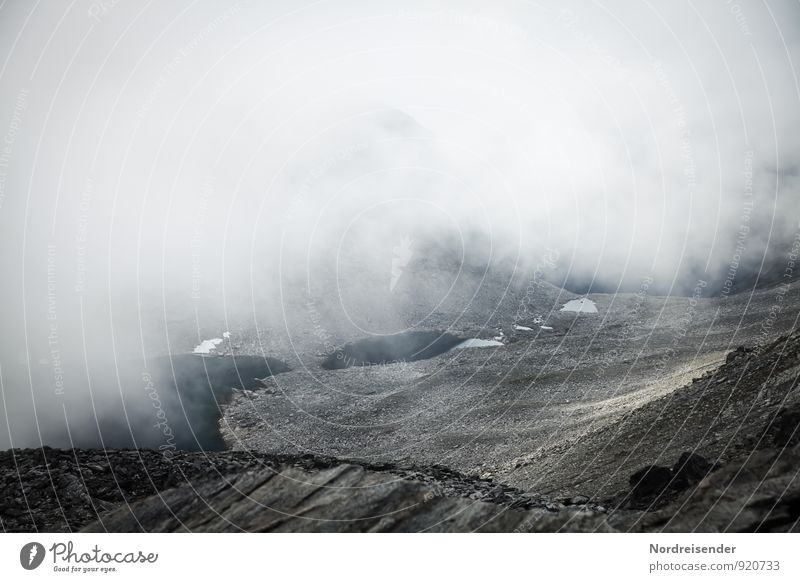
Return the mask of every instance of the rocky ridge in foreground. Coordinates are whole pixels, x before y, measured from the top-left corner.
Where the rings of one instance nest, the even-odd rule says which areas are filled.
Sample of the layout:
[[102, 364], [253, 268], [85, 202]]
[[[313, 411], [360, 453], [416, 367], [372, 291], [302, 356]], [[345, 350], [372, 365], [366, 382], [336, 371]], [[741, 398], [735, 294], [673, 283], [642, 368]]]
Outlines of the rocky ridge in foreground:
[[182, 453], [169, 460], [154, 451], [40, 450], [16, 450], [0, 453], [0, 477], [5, 495], [0, 505], [3, 531], [46, 531], [141, 532], [206, 531], [359, 532], [363, 531], [612, 532], [702, 531], [711, 532], [800, 531], [800, 444], [780, 449], [765, 449], [719, 468], [713, 466], [705, 476], [689, 474], [690, 483], [656, 492], [641, 490], [641, 483], [633, 482], [629, 490], [618, 494], [620, 499], [663, 497], [666, 503], [654, 512], [635, 508], [628, 502], [606, 507], [584, 496], [560, 499], [542, 499], [489, 480], [466, 476], [442, 467], [403, 468], [386, 465], [367, 465], [327, 458], [255, 455], [243, 453]]
[[[282, 508], [281, 521], [291, 517], [301, 524], [320, 507], [328, 518], [340, 523], [355, 522], [349, 529], [358, 529], [374, 515], [402, 510], [427, 514], [415, 518], [421, 523], [439, 516], [446, 520], [473, 505], [473, 518], [489, 520], [510, 510], [547, 512], [554, 508], [550, 503], [490, 480], [467, 476], [443, 467], [398, 467], [390, 464], [373, 465], [316, 456], [269, 455], [240, 452], [182, 453], [167, 455], [152, 450], [15, 449], [0, 452], [0, 483], [5, 494], [0, 501], [0, 522], [5, 531], [75, 531], [84, 528], [114, 531], [161, 531], [214, 529], [209, 521], [215, 515], [234, 529], [249, 529], [247, 519], [255, 530], [271, 514], [266, 507]], [[235, 503], [251, 505], [265, 496], [274, 495], [270, 502], [244, 511], [232, 510]], [[425, 502], [441, 506], [438, 511], [418, 511]], [[597, 514], [604, 509], [585, 504], [580, 509]], [[218, 507], [222, 498], [226, 508]]]

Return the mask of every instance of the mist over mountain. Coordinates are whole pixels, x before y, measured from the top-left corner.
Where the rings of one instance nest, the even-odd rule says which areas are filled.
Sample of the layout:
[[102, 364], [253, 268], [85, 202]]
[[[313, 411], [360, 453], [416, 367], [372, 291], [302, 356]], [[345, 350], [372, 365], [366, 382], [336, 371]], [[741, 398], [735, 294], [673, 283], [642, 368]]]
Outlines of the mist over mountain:
[[[731, 9], [730, 3], [675, 2], [656, 6], [623, 0], [591, 6], [578, 2], [327, 2], [301, 6], [286, 2], [182, 2], [144, 6], [123, 2], [41, 6], [11, 1], [0, 8], [0, 264], [4, 280], [0, 303], [0, 447], [158, 447], [170, 444], [162, 416], [182, 450], [234, 448], [243, 442], [271, 453], [277, 445], [327, 454], [383, 454], [431, 430], [439, 440], [412, 460], [454, 459], [461, 470], [480, 471], [483, 461], [465, 462], [467, 443], [507, 464], [527, 451], [528, 423], [560, 426], [559, 415], [523, 417], [535, 404], [517, 404], [506, 381], [544, 374], [546, 391], [566, 410], [581, 398], [619, 413], [679, 387], [739, 345], [759, 343], [764, 322], [770, 339], [793, 328], [800, 227], [800, 5], [788, 0]], [[241, 399], [252, 392], [281, 401], [245, 426]], [[586, 293], [599, 308], [595, 320], [562, 309]], [[359, 354], [359, 365], [324, 370], [323, 362], [349, 349]], [[475, 435], [457, 424], [495, 396], [500, 395], [474, 423], [488, 432]], [[465, 338], [500, 343], [497, 349], [448, 351]], [[319, 426], [320, 419], [364, 431], [341, 439]], [[403, 343], [432, 333], [436, 356], [422, 362], [427, 347]], [[402, 439], [384, 425], [406, 420], [419, 412]], [[491, 423], [507, 416], [519, 432], [500, 435]], [[585, 374], [596, 378], [603, 398], [585, 390]], [[435, 404], [419, 394], [421, 384], [438, 396]], [[645, 384], [625, 387], [629, 369]], [[645, 373], [641, 362], [671, 362]]]

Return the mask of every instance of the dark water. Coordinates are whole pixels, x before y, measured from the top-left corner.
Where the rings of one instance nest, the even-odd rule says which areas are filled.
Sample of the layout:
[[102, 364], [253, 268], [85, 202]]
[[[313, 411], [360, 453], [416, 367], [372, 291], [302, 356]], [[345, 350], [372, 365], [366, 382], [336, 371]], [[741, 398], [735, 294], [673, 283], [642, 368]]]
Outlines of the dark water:
[[224, 450], [225, 446], [220, 433], [218, 423], [221, 417], [221, 406], [229, 402], [236, 389], [256, 389], [261, 385], [258, 379], [289, 371], [289, 366], [277, 359], [252, 356], [200, 356], [187, 354], [152, 359], [132, 367], [126, 379], [127, 388], [123, 394], [124, 412], [106, 410], [98, 415], [98, 427], [102, 443], [108, 447], [144, 447], [164, 450], [205, 451]]
[[359, 366], [394, 363], [404, 361], [413, 361], [432, 358], [448, 351], [465, 340], [449, 333], [433, 331], [415, 331], [395, 335], [370, 337], [346, 344], [327, 357], [321, 367], [328, 369], [341, 369], [353, 366]]

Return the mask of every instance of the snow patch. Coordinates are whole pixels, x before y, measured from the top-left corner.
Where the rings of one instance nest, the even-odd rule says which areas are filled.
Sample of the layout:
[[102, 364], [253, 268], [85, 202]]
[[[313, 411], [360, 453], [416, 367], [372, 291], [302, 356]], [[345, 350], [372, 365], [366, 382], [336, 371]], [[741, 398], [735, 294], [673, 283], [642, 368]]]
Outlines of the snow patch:
[[227, 331], [222, 334], [224, 339], [229, 339], [231, 336], [230, 332]]
[[212, 350], [215, 350], [217, 345], [223, 342], [223, 338], [214, 338], [202, 341], [199, 345], [194, 348], [193, 353], [198, 354], [210, 354]]
[[533, 331], [533, 329], [529, 327], [520, 325], [514, 325], [514, 329], [520, 331]]
[[451, 349], [483, 348], [486, 347], [492, 347], [505, 346], [502, 342], [495, 340], [485, 340], [476, 338], [472, 338], [466, 340], [455, 346]]
[[597, 313], [597, 309], [594, 301], [584, 297], [582, 298], [569, 301], [562, 307], [560, 311], [565, 312], [588, 313]]
[[550, 331], [554, 329], [552, 328], [554, 327], [546, 326], [543, 325], [539, 327], [543, 330], [545, 330]]

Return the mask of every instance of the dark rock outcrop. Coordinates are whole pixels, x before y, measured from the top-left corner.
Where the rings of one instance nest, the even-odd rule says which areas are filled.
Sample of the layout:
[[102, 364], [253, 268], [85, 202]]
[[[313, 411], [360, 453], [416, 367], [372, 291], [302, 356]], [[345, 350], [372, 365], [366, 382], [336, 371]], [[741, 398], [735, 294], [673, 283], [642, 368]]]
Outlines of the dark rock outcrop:
[[642, 499], [659, 494], [666, 490], [671, 484], [673, 477], [672, 471], [668, 468], [654, 465], [644, 467], [632, 474], [629, 480], [632, 487], [631, 495], [635, 499]]
[[685, 489], [699, 482], [707, 476], [713, 469], [714, 465], [702, 456], [692, 452], [684, 452], [680, 457], [672, 469], [673, 477], [673, 487], [680, 490]]
[[634, 531], [703, 532], [800, 532], [800, 478], [797, 471], [800, 466], [800, 449], [796, 446], [790, 449], [758, 451], [737, 462], [730, 463], [711, 473], [698, 484], [679, 496], [667, 506], [652, 513], [644, 513], [624, 527]]
[[652, 510], [661, 507], [676, 499], [678, 493], [702, 481], [711, 471], [715, 469], [715, 465], [696, 453], [688, 451], [683, 453], [672, 468], [654, 465], [645, 466], [631, 475], [629, 481], [631, 489], [627, 496], [620, 502], [613, 499], [607, 499], [606, 504], [615, 505], [626, 508]]
[[769, 430], [770, 435], [778, 446], [793, 446], [800, 443], [800, 408], [796, 405], [791, 407], [785, 407], [780, 409], [772, 426]]

